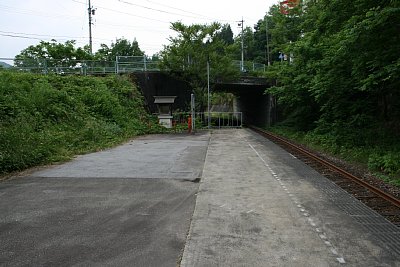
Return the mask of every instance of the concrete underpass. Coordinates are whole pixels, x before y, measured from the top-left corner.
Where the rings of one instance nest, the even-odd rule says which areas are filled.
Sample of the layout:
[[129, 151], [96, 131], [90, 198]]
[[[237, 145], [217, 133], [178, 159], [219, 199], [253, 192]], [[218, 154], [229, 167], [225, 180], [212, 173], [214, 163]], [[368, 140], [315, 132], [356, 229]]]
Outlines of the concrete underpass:
[[[216, 82], [211, 85], [211, 92], [225, 92], [235, 94], [235, 99], [234, 112], [243, 112], [243, 124], [260, 126], [267, 125], [276, 121], [276, 103], [274, 98], [264, 92], [266, 89], [271, 86], [269, 81], [265, 78], [249, 77], [242, 77], [236, 81], [226, 82]], [[146, 100], [147, 105], [151, 113], [157, 113], [157, 108], [154, 102], [154, 96], [177, 96], [174, 106], [174, 110], [188, 110], [188, 106], [190, 102], [190, 96], [192, 89], [188, 83], [161, 72], [141, 72], [139, 73], [132, 73], [131, 76], [138, 84]]]

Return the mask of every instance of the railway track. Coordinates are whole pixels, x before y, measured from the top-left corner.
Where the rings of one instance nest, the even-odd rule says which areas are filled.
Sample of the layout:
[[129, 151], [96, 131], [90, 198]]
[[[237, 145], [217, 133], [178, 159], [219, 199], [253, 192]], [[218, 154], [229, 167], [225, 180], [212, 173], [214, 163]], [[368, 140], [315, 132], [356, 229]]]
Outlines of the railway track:
[[299, 146], [286, 139], [254, 126], [249, 126], [249, 128], [277, 144], [310, 166], [345, 190], [352, 195], [396, 225], [400, 228], [400, 199], [377, 186], [370, 183], [366, 180], [357, 176], [327, 160], [306, 149]]

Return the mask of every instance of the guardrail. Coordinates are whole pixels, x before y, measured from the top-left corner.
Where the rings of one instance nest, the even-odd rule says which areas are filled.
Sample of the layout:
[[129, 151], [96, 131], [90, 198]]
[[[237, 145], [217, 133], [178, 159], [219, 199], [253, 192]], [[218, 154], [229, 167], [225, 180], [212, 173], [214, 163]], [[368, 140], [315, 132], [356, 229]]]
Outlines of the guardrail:
[[[241, 128], [243, 125], [243, 116], [242, 112], [210, 112], [210, 127], [215, 129], [228, 128]], [[194, 119], [196, 129], [204, 129], [208, 128], [208, 112], [196, 112], [195, 115], [195, 121]], [[179, 113], [173, 113], [173, 125], [187, 125], [188, 121], [188, 118], [190, 114], [189, 112], [183, 112]]]
[[[115, 61], [94, 60], [86, 60], [64, 59], [57, 60], [49, 59], [33, 59], [29, 58], [25, 59], [0, 58], [0, 61], [8, 64], [2, 68], [8, 67], [16, 71], [49, 74], [58, 74], [62, 75], [66, 74], [83, 75], [101, 74], [120, 73], [156, 71], [160, 71], [160, 65], [158, 60], [152, 60], [145, 56], [117, 56]], [[241, 71], [266, 71], [266, 64], [245, 61], [242, 68], [242, 61], [233, 60], [231, 63]]]

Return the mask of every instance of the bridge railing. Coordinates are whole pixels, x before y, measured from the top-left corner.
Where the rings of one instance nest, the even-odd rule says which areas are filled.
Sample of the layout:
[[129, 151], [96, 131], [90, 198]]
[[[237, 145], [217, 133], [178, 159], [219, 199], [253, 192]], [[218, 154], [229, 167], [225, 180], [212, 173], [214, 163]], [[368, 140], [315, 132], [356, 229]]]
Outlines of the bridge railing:
[[253, 71], [260, 71], [265, 72], [266, 70], [266, 64], [253, 62], [254, 61], [244, 61], [243, 64], [243, 69], [242, 66], [242, 62], [239, 60], [235, 60], [231, 63], [233, 63], [235, 67], [244, 72]]
[[[22, 59], [0, 58], [0, 61], [5, 62], [11, 66], [13, 70], [27, 72], [47, 74], [51, 73], [60, 74], [68, 74], [83, 75], [98, 74], [121, 73], [155, 71], [160, 71], [159, 62], [158, 60], [152, 60], [145, 56], [117, 56], [115, 61], [91, 60], [84, 60], [64, 59], [60, 60], [46, 59], [36, 59], [28, 58]], [[244, 61], [242, 67], [242, 61], [235, 60], [231, 63], [240, 71], [266, 71], [266, 65], [249, 61]]]

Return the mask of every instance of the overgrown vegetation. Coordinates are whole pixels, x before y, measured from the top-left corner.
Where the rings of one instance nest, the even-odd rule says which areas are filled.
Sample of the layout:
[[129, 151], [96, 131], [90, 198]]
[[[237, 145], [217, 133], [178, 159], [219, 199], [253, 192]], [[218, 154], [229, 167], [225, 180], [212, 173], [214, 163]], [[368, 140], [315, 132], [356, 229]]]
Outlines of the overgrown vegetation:
[[[352, 161], [363, 164], [383, 177], [388, 177], [392, 183], [400, 184], [400, 78], [400, 2], [392, 0], [307, 0], [299, 1], [293, 0], [289, 6], [275, 4], [253, 28], [246, 27], [244, 31], [245, 59], [272, 64], [263, 75], [272, 80], [275, 86], [268, 89], [267, 93], [274, 95], [278, 101], [278, 124], [272, 129], [290, 137], [296, 137], [299, 141]], [[228, 49], [230, 58], [238, 59], [240, 55], [240, 47], [241, 35], [238, 35]]]
[[16, 73], [5, 71], [0, 71], [0, 174], [23, 169], [36, 165], [65, 160], [76, 154], [98, 150], [118, 143], [137, 135], [156, 132], [160, 130], [156, 121], [151, 118], [145, 111], [141, 94], [125, 77], [113, 76], [102, 78], [46, 75], [48, 76], [23, 73]]
[[400, 104], [400, 37], [399, 33], [400, 19], [400, 5], [398, 1], [359, 0], [354, 1], [336, 0], [308, 1], [289, 11], [287, 15], [280, 12], [277, 6], [271, 8], [269, 15], [272, 22], [272, 37], [273, 49], [293, 56], [293, 62], [276, 63], [269, 69], [268, 76], [277, 79], [277, 85], [267, 91], [277, 97], [280, 105], [281, 126], [285, 126], [285, 134], [293, 135], [294, 130], [302, 141], [344, 158], [357, 161], [391, 179], [393, 183], [400, 185]]

